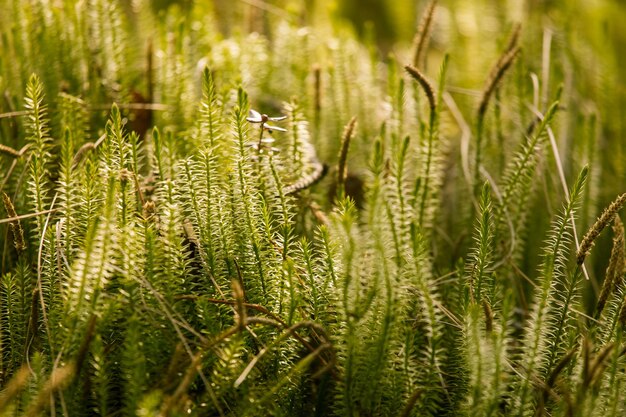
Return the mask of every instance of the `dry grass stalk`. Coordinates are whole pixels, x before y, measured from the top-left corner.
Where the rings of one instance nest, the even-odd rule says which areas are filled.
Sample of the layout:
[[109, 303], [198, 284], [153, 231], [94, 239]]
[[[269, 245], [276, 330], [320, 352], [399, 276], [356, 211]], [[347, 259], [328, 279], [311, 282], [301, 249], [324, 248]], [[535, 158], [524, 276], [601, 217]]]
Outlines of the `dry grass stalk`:
[[345, 191], [344, 187], [347, 176], [347, 157], [350, 144], [352, 138], [355, 130], [357, 121], [356, 116], [354, 116], [345, 127], [342, 137], [341, 147], [339, 156], [337, 172], [337, 189], [340, 193], [344, 193]]
[[23, 365], [12, 377], [8, 382], [2, 389], [0, 396], [0, 412], [3, 412], [9, 404], [21, 391], [25, 386], [30, 376], [30, 372], [27, 365]]
[[505, 48], [505, 52], [509, 52], [515, 48], [518, 44], [521, 33], [521, 24], [517, 23], [514, 26], [508, 41], [507, 43], [507, 47]]
[[21, 156], [20, 152], [6, 145], [0, 144], [0, 153], [4, 153], [5, 154], [16, 158]]
[[314, 84], [314, 104], [315, 114], [319, 114], [321, 110], [321, 91], [322, 87], [321, 82], [321, 67], [317, 64], [313, 66]]
[[67, 387], [75, 375], [76, 371], [74, 363], [70, 363], [64, 366], [54, 369], [49, 378], [30, 405], [24, 416], [30, 417], [41, 416], [50, 404], [50, 397], [56, 390], [62, 390]]
[[247, 315], [246, 309], [244, 305], [244, 292], [243, 287], [238, 279], [232, 279], [231, 282], [231, 286], [235, 303], [236, 319], [239, 324], [241, 328], [245, 327], [245, 323]]
[[313, 201], [308, 206], [317, 222], [321, 225], [327, 225], [328, 223], [328, 219], [326, 215], [318, 204]]
[[92, 142], [86, 142], [86, 143], [82, 145], [76, 153], [73, 159], [72, 166], [72, 168], [75, 168], [80, 162], [83, 158], [86, 153], [91, 150], [95, 148], [95, 144]]
[[0, 219], [0, 224], [9, 223], [38, 216], [59, 211], [61, 209], [55, 208], [53, 209], [43, 210], [38, 212], [30, 213], [22, 215], [17, 216], [13, 216], [6, 218]]
[[493, 329], [493, 318], [494, 320], [492, 308], [489, 303], [484, 299], [482, 301], [483, 310], [485, 315], [486, 329], [487, 333], [491, 333]]
[[493, 67], [491, 69], [487, 78], [487, 80], [491, 80], [496, 78], [498, 72], [506, 60], [509, 53], [511, 53], [514, 49], [518, 48], [518, 45], [521, 33], [521, 24], [515, 24], [507, 41], [507, 45]]
[[437, 4], [437, 0], [433, 0], [427, 7], [423, 16], [416, 34], [413, 41], [413, 49], [414, 51], [412, 65], [416, 68], [421, 67], [424, 57], [424, 55], [427, 49], [432, 29], [434, 14]]
[[519, 53], [521, 49], [520, 47], [516, 45], [502, 55], [497, 62], [491, 71], [488, 79], [482, 94], [477, 116], [479, 120], [483, 119], [492, 96], [497, 87]]

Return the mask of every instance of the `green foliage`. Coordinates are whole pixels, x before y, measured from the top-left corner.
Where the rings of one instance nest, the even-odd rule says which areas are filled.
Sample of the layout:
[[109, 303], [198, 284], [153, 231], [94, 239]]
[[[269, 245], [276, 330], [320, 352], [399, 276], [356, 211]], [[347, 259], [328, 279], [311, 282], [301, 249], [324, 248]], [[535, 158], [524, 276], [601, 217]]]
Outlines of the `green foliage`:
[[[274, 416], [602, 416], [624, 414], [626, 305], [624, 227], [616, 216], [612, 251], [588, 250], [609, 244], [600, 233], [623, 205], [623, 196], [610, 207], [579, 250], [579, 239], [609, 198], [618, 193], [624, 169], [616, 109], [624, 96], [608, 88], [619, 67], [594, 40], [569, 39], [576, 27], [565, 25], [556, 42], [530, 24], [543, 12], [531, 13], [527, 31], [496, 39], [487, 25], [474, 31], [465, 1], [426, 7], [428, 26], [418, 30], [419, 51], [408, 51], [409, 42], [377, 46], [394, 51], [382, 62], [365, 24], [362, 44], [338, 19], [322, 20], [329, 2], [280, 1], [271, 8], [240, 2], [229, 11], [218, 2], [18, 1], [5, 0], [0, 17], [0, 185], [4, 208], [0, 281], [0, 415]], [[587, 74], [585, 65], [599, 58], [607, 69], [606, 79]], [[512, 17], [503, 12], [486, 17], [503, 32]], [[560, 25], [576, 7], [565, 5], [560, 13], [549, 13]], [[392, 0], [385, 12], [397, 16], [398, 3]], [[610, 17], [609, 7], [594, 13]], [[481, 94], [468, 91], [485, 83]]]

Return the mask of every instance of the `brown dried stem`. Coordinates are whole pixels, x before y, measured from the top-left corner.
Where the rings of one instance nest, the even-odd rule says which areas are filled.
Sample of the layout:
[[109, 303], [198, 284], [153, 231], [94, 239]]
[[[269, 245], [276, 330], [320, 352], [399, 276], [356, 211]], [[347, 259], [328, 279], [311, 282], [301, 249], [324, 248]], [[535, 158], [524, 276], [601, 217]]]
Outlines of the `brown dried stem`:
[[613, 221], [616, 215], [626, 202], [626, 193], [622, 194], [607, 207], [585, 235], [582, 240], [577, 255], [577, 265], [582, 265], [586, 257], [589, 253], [596, 239], [608, 224]]
[[30, 376], [30, 372], [28, 366], [25, 364], [17, 371], [3, 388], [0, 394], [0, 413], [4, 411], [13, 399], [18, 396], [18, 395], [25, 386]]
[[345, 127], [342, 137], [341, 147], [339, 157], [337, 169], [337, 189], [342, 196], [345, 192], [345, 183], [347, 176], [347, 159], [350, 143], [354, 133], [357, 120], [355, 115]]
[[477, 114], [478, 122], [481, 123], [486, 113], [491, 97], [506, 73], [519, 53], [521, 49], [520, 47], [516, 45], [502, 55], [492, 69], [489, 77], [483, 90]]
[[609, 264], [606, 271], [605, 277], [596, 308], [596, 317], [600, 316], [604, 308], [609, 297], [615, 290], [620, 283], [619, 281], [624, 273], [624, 227], [620, 219], [616, 216], [614, 221], [613, 228], [614, 233], [613, 244]]
[[422, 66], [424, 55], [427, 49], [432, 29], [432, 25], [437, 3], [437, 0], [433, 0], [427, 7], [420, 23], [418, 30], [413, 41], [413, 59], [412, 63], [413, 67], [418, 68]]
[[3, 153], [9, 156], [11, 156], [16, 158], [21, 156], [20, 152], [6, 145], [0, 144], [0, 153]]

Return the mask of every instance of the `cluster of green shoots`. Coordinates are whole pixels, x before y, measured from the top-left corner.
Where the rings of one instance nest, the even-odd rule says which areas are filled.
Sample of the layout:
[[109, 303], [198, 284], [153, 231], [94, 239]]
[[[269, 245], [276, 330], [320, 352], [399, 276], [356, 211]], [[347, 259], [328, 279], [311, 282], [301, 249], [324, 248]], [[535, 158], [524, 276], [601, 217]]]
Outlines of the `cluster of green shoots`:
[[[269, 18], [272, 36], [249, 32], [221, 35], [206, 5], [157, 15], [147, 1], [135, 1], [126, 9], [114, 0], [14, 1], [7, 3], [0, 21], [0, 185], [2, 198], [0, 284], [0, 416], [411, 416], [609, 416], [626, 414], [626, 302], [624, 229], [619, 216], [626, 194], [619, 195], [599, 216], [594, 121], [570, 110], [570, 86], [554, 87], [563, 70], [550, 62], [550, 36], [545, 36], [540, 78], [533, 72], [537, 62], [522, 52], [523, 31], [514, 26], [476, 99], [465, 103], [452, 82], [464, 68], [452, 55], [437, 56], [429, 45], [442, 7], [433, 1], [425, 8], [412, 50], [381, 60], [372, 45], [362, 44], [348, 31]], [[611, 254], [596, 261], [593, 245], [610, 225], [614, 233]], [[558, 131], [577, 125], [567, 148]]]

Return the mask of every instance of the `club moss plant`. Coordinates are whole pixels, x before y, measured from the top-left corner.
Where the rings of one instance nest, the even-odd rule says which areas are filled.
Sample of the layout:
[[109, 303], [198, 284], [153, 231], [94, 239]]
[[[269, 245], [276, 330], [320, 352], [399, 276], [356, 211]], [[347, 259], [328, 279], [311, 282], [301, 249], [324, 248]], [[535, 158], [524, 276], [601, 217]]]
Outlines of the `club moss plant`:
[[[614, 106], [623, 96], [606, 88], [610, 80], [584, 76], [585, 58], [597, 58], [614, 70], [605, 50], [573, 40], [574, 28], [540, 30], [535, 24], [541, 9], [516, 26], [503, 14], [495, 18], [500, 33], [460, 35], [449, 19], [469, 13], [456, 2], [426, 4], [412, 44], [399, 42], [390, 55], [381, 55], [371, 37], [360, 40], [336, 18], [323, 19], [325, 1], [304, 7], [293, 1], [225, 6], [225, 2], [165, 5], [157, 2], [3, 0], [0, 18], [0, 187], [2, 194], [0, 286], [0, 416], [129, 416], [617, 416], [626, 414], [626, 351], [623, 333], [626, 327], [624, 228], [620, 219], [626, 188], [621, 181], [605, 181], [609, 173], [623, 180], [623, 150], [610, 138], [618, 130]], [[596, 104], [593, 112], [579, 105], [587, 93]], [[477, 39], [480, 45], [470, 60], [463, 51]], [[576, 8], [563, 4], [564, 16]], [[616, 145], [614, 153], [598, 146]]]

